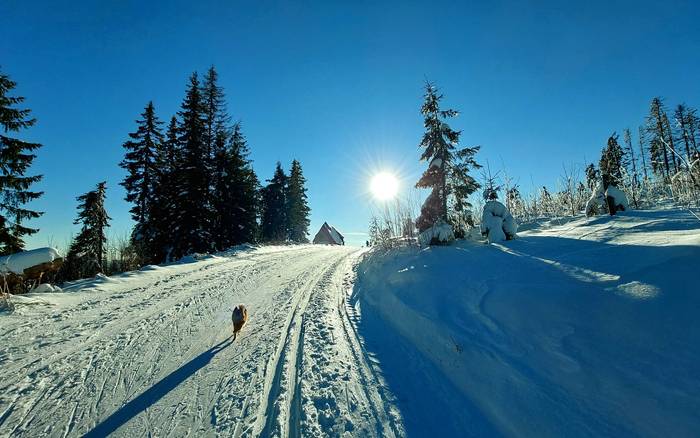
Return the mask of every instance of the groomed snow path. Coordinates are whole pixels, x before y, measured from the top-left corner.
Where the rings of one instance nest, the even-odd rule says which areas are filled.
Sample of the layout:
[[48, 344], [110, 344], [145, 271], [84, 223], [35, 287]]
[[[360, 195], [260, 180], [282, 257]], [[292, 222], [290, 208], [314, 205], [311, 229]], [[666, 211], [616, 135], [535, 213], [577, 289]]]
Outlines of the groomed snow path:
[[[364, 436], [403, 436], [403, 423], [376, 366], [358, 339], [353, 312], [347, 302], [359, 253], [349, 248], [304, 246], [268, 248], [239, 252], [187, 264], [147, 268], [138, 272], [87, 282], [64, 292], [23, 298], [13, 313], [0, 314], [0, 436], [214, 436], [338, 436], [347, 433]], [[248, 306], [250, 319], [235, 341], [231, 338], [230, 308], [240, 302]]]

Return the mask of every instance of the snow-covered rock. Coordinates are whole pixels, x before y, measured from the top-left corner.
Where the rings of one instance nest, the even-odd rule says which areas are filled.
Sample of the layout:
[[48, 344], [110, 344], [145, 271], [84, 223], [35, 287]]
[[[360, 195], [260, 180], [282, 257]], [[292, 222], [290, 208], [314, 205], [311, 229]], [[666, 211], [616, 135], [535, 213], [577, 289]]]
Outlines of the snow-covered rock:
[[0, 274], [12, 273], [19, 275], [24, 274], [25, 269], [62, 259], [62, 257], [55, 248], [46, 247], [17, 253], [6, 256], [0, 257]]
[[517, 235], [517, 224], [512, 216], [505, 206], [498, 201], [493, 200], [486, 203], [483, 210], [481, 225], [481, 234], [484, 235], [489, 243], [497, 242], [514, 239]]
[[454, 232], [452, 226], [441, 220], [438, 220], [433, 226], [420, 233], [418, 238], [421, 246], [426, 246], [432, 243], [444, 244], [448, 243], [454, 239]]

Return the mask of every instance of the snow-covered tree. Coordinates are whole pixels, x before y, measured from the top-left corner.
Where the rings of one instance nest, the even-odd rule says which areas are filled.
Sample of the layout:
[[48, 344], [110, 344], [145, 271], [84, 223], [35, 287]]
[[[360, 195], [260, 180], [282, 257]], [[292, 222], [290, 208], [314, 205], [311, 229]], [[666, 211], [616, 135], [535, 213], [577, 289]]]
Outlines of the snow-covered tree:
[[41, 180], [41, 175], [28, 176], [26, 174], [36, 156], [33, 152], [42, 146], [41, 144], [23, 141], [9, 135], [29, 128], [35, 124], [36, 120], [30, 117], [30, 109], [20, 109], [15, 107], [24, 102], [24, 97], [13, 96], [9, 94], [16, 86], [16, 82], [12, 81], [8, 76], [0, 72], [0, 139], [0, 254], [9, 254], [24, 250], [24, 237], [35, 233], [39, 230], [22, 225], [25, 221], [39, 217], [43, 213], [27, 209], [24, 205], [41, 196], [42, 192], [30, 190], [31, 186]]
[[424, 120], [425, 131], [420, 146], [423, 150], [420, 160], [428, 162], [428, 167], [416, 184], [416, 188], [430, 188], [431, 192], [422, 206], [416, 225], [421, 232], [431, 227], [439, 220], [449, 223], [462, 219], [466, 221], [471, 205], [467, 198], [481, 186], [468, 172], [479, 167], [474, 158], [480, 147], [458, 149], [460, 132], [451, 129], [445, 120], [457, 116], [458, 112], [452, 109], [442, 110], [439, 105], [443, 97], [432, 83], [426, 83], [424, 99], [421, 110]]
[[93, 276], [103, 271], [106, 255], [106, 240], [105, 230], [109, 225], [110, 218], [105, 210], [106, 182], [100, 182], [95, 189], [78, 197], [78, 215], [74, 223], [82, 225], [80, 232], [72, 242], [66, 257], [65, 265], [62, 269], [62, 277], [67, 280]]
[[308, 230], [310, 223], [309, 216], [310, 212], [310, 208], [308, 207], [307, 190], [305, 186], [306, 180], [303, 175], [301, 165], [299, 161], [295, 159], [292, 163], [288, 181], [286, 197], [287, 207], [286, 217], [287, 221], [287, 231], [289, 240], [293, 242], [304, 243], [308, 242]]
[[654, 97], [651, 102], [649, 115], [647, 116], [645, 129], [648, 136], [652, 169], [655, 174], [663, 177], [665, 181], [668, 181], [671, 175], [671, 161], [675, 162], [674, 158], [670, 157], [666, 145], [672, 136], [667, 126], [667, 120], [666, 111], [661, 97]]
[[620, 187], [623, 179], [624, 157], [624, 152], [618, 142], [618, 135], [614, 131], [607, 141], [607, 146], [603, 149], [599, 166], [604, 188], [607, 189], [607, 187], [611, 185]]
[[156, 116], [153, 103], [149, 102], [137, 123], [137, 130], [129, 135], [130, 139], [122, 145], [126, 150], [125, 158], [119, 165], [127, 171], [127, 175], [121, 184], [126, 190], [126, 201], [134, 204], [130, 211], [132, 218], [136, 223], [132, 237], [132, 242], [139, 252], [142, 259], [148, 263], [158, 262], [154, 246], [157, 230], [152, 216], [156, 201], [156, 197], [159, 181], [159, 166], [163, 159], [161, 158], [164, 139], [160, 128], [162, 123]]

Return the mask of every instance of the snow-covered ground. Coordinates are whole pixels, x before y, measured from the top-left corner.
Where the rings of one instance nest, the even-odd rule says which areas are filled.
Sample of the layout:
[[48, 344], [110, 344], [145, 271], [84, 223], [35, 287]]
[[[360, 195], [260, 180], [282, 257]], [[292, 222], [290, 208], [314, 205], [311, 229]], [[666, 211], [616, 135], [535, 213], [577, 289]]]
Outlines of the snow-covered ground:
[[675, 436], [700, 437], [700, 221], [683, 210], [625, 212], [616, 217], [579, 218], [563, 224], [532, 228], [513, 241], [491, 245], [461, 241], [450, 247], [395, 250], [387, 254], [375, 253], [360, 265], [358, 279], [350, 300], [358, 319], [358, 331], [382, 369], [384, 379], [395, 396], [409, 436]]
[[[700, 220], [681, 210], [627, 212], [615, 217], [578, 218], [566, 222], [523, 226], [518, 239], [500, 244], [458, 242], [448, 247], [397, 249], [385, 254], [342, 247], [308, 246], [249, 248], [174, 265], [148, 267], [138, 272], [74, 283], [61, 292], [29, 294], [14, 298], [15, 311], [0, 313], [0, 436], [392, 436], [700, 436]], [[240, 303], [247, 305], [251, 317], [236, 341], [231, 342], [230, 307]]]
[[[0, 436], [142, 436], [316, 436], [327, 435], [394, 436], [403, 434], [402, 421], [376, 367], [361, 345], [355, 329], [352, 310], [345, 305], [352, 282], [352, 269], [361, 252], [345, 247], [301, 246], [251, 249], [182, 264], [146, 268], [138, 272], [77, 283], [58, 293], [36, 293], [14, 298], [15, 312], [0, 314]], [[231, 339], [230, 307], [242, 302], [249, 308], [250, 320], [233, 343]]]

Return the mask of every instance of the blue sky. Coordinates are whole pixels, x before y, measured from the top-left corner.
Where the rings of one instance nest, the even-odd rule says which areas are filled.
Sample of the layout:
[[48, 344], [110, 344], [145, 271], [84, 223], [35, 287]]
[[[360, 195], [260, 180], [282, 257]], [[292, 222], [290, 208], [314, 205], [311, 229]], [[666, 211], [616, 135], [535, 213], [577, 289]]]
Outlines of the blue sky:
[[504, 165], [525, 190], [542, 185], [553, 186], [565, 164], [595, 161], [610, 132], [641, 124], [652, 96], [663, 95], [669, 106], [682, 102], [699, 107], [700, 4], [696, 2], [523, 2], [237, 1], [106, 2], [5, 0], [0, 7], [0, 60], [2, 70], [19, 83], [17, 92], [25, 97], [39, 123], [21, 137], [44, 143], [32, 171], [45, 175], [39, 187], [47, 193], [33, 206], [47, 213], [31, 224], [42, 229], [27, 246], [62, 245], [74, 229], [75, 197], [107, 179], [112, 234], [123, 235], [130, 229], [128, 209], [121, 186], [122, 145], [147, 101], [153, 100], [160, 118], [166, 120], [178, 110], [189, 74], [215, 64], [227, 94], [230, 113], [242, 122], [260, 179], [270, 178], [277, 159], [288, 167], [293, 158], [300, 159], [308, 181], [313, 233], [325, 219], [358, 243], [366, 230], [372, 202], [366, 191], [371, 173], [384, 168], [400, 174], [404, 191], [409, 189], [425, 166], [418, 161], [422, 122], [419, 112], [424, 78], [434, 80], [446, 95], [445, 104], [462, 111], [452, 127], [463, 130], [463, 145], [483, 145], [477, 159], [497, 170]]

